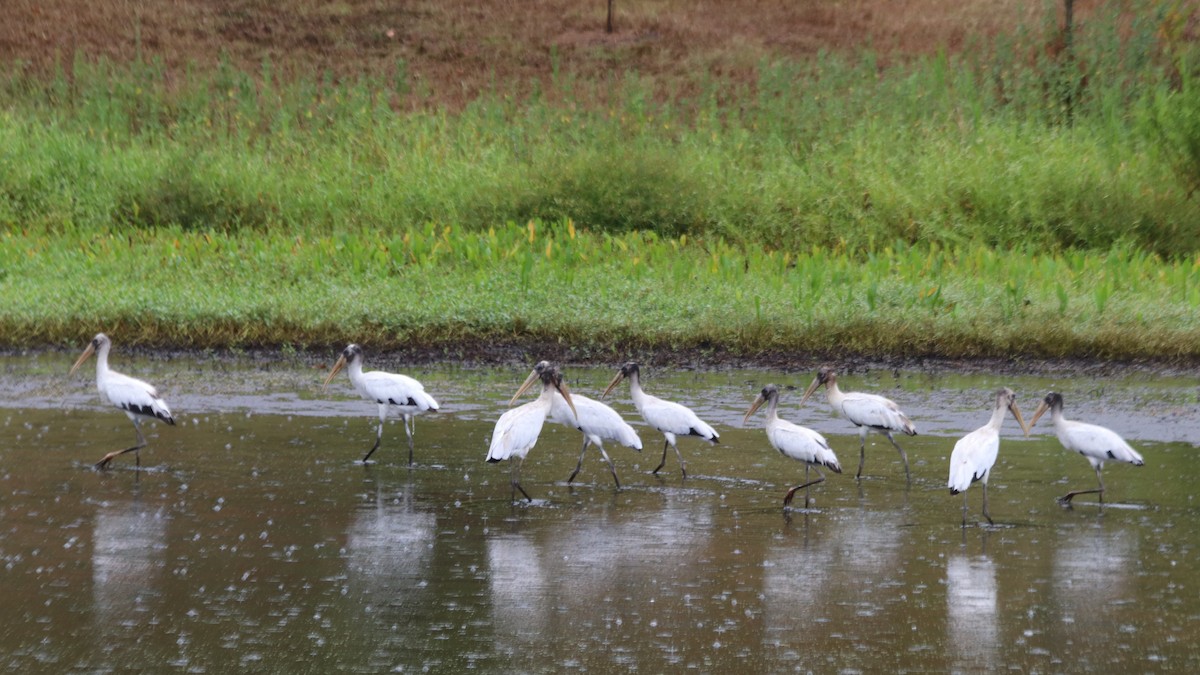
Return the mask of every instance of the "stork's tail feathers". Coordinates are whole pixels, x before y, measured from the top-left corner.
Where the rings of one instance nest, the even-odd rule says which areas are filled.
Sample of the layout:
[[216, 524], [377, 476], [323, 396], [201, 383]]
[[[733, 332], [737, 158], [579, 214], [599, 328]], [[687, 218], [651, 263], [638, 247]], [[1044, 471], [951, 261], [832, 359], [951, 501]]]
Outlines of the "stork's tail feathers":
[[1125, 459], [1131, 464], [1135, 466], [1143, 466], [1145, 463], [1143, 457], [1137, 452], [1130, 447], [1128, 451], [1129, 457]]
[[437, 401], [431, 396], [422, 392], [425, 397], [425, 410], [434, 412], [438, 412], [440, 407]]
[[175, 421], [170, 411], [161, 399], [156, 398], [152, 404], [140, 405], [136, 403], [121, 403], [119, 407], [129, 413], [156, 418], [170, 425], [175, 425]]
[[823, 465], [835, 473], [840, 474], [842, 473], [842, 468], [840, 465], [840, 463], [835, 460], [827, 461]]
[[949, 490], [951, 495], [956, 495], [961, 493], [961, 490], [959, 490], [953, 487], [950, 487]]

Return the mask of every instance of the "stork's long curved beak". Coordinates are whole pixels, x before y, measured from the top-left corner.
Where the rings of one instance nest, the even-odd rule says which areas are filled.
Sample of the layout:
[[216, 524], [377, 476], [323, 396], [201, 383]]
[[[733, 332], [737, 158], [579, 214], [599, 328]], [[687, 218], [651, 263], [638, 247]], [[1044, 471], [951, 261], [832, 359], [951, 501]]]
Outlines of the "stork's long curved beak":
[[535, 368], [529, 375], [509, 402], [509, 406], [511, 406], [531, 387], [533, 383], [539, 379], [540, 375]]
[[756, 398], [751, 406], [744, 416], [742, 424], [744, 426], [749, 417], [754, 413], [767, 401], [760, 393]]
[[821, 383], [819, 375], [812, 382], [806, 390], [799, 404], [801, 407], [809, 397], [817, 390]]
[[1018, 407], [1015, 401], [1009, 406], [1010, 413], [1011, 412], [1021, 426], [1025, 436], [1028, 437], [1030, 432], [1030, 425], [1026, 424]]
[[602, 399], [607, 397], [612, 390], [621, 382], [624, 377], [624, 372], [618, 371], [616, 375], [607, 387], [603, 393], [601, 397]]
[[555, 385], [557, 389], [562, 395], [571, 409], [575, 417], [576, 421], [578, 421], [578, 414], [573, 402], [569, 389], [565, 382], [560, 382]]
[[323, 383], [323, 389], [326, 388], [335, 375], [344, 367], [347, 362], [345, 356], [341, 355]]
[[1050, 406], [1043, 400], [1035, 412], [1033, 417], [1027, 426], [1031, 428], [1035, 425], [1042, 415], [1050, 409]]
[[69, 371], [69, 375], [73, 374], [95, 351], [94, 343], [89, 342], [88, 346], [77, 360]]

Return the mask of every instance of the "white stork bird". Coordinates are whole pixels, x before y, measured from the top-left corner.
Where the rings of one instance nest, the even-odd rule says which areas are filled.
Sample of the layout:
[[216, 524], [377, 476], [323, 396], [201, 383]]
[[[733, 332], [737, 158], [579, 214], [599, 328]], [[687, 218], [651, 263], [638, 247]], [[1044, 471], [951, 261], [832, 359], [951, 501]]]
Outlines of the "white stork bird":
[[1091, 464], [1096, 474], [1099, 484], [1099, 489], [1073, 491], [1060, 498], [1059, 502], [1068, 506], [1074, 497], [1081, 494], [1099, 493], [1099, 502], [1103, 503], [1105, 489], [1101, 474], [1101, 469], [1104, 462], [1109, 461], [1127, 462], [1136, 466], [1144, 466], [1143, 457], [1115, 432], [1107, 428], [1096, 425], [1065, 419], [1063, 415], [1063, 399], [1060, 393], [1050, 392], [1041, 403], [1033, 416], [1030, 426], [1031, 428], [1046, 411], [1051, 411], [1055, 432], [1060, 442], [1066, 449], [1083, 455]]
[[686, 464], [676, 444], [676, 435], [693, 435], [715, 444], [719, 442], [719, 436], [713, 428], [702, 420], [690, 409], [677, 403], [666, 401], [647, 394], [642, 390], [639, 379], [640, 375], [640, 366], [635, 362], [627, 362], [622, 367], [603, 393], [602, 398], [606, 397], [624, 377], [629, 379], [631, 397], [635, 406], [645, 421], [653, 427], [664, 434], [665, 440], [661, 463], [653, 470], [655, 474], [665, 466], [668, 447], [674, 448], [680, 462], [682, 475], [686, 478]]
[[520, 468], [530, 449], [535, 445], [545, 420], [551, 409], [556, 391], [561, 394], [572, 414], [576, 414], [574, 404], [569, 390], [554, 367], [546, 367], [539, 372], [536, 368], [530, 374], [510, 401], [510, 406], [539, 379], [543, 382], [542, 394], [536, 400], [505, 412], [496, 423], [487, 456], [487, 462], [494, 463], [504, 460], [520, 459], [512, 464], [511, 484], [513, 501], [518, 489], [530, 503], [531, 498], [519, 483]]
[[983, 514], [990, 525], [994, 523], [988, 512], [987, 485], [991, 469], [997, 459], [1000, 439], [999, 434], [1007, 409], [1019, 423], [1023, 432], [1028, 436], [1028, 428], [1017, 406], [1014, 392], [1006, 387], [997, 390], [995, 404], [990, 421], [986, 424], [957, 441], [951, 455], [948, 482], [951, 495], [963, 494], [963, 526], [966, 527], [967, 509], [967, 498], [965, 492], [974, 481], [981, 481], [983, 485]]
[[380, 371], [363, 372], [363, 350], [359, 345], [351, 343], [344, 349], [322, 386], [326, 388], [335, 375], [346, 365], [352, 385], [362, 397], [377, 403], [379, 412], [379, 426], [375, 443], [362, 460], [364, 464], [380, 445], [384, 423], [390, 406], [395, 406], [402, 415], [408, 442], [409, 456], [409, 465], [413, 465], [413, 439], [415, 414], [428, 411], [439, 411], [438, 402], [426, 392], [420, 382], [408, 376]]
[[[796, 492], [801, 488], [805, 489], [805, 509], [809, 507], [809, 487], [827, 480], [819, 467], [824, 466], [836, 473], [842, 473], [840, 464], [825, 438], [817, 432], [779, 418], [777, 412], [779, 391], [775, 384], [770, 384], [763, 388], [743, 418], [743, 423], [765, 403], [769, 403], [765, 428], [770, 444], [786, 456], [805, 463], [805, 482], [788, 490], [783, 502], [785, 508], [789, 506]], [[819, 478], [809, 482], [809, 467], [816, 468]]]
[[154, 386], [142, 381], [111, 370], [108, 365], [108, 356], [112, 342], [104, 333], [99, 333], [91, 341], [88, 346], [72, 367], [69, 374], [73, 374], [93, 353], [97, 353], [97, 387], [102, 397], [123, 410], [133, 423], [137, 436], [137, 444], [123, 450], [108, 453], [94, 466], [98, 470], [106, 468], [113, 458], [131, 451], [135, 453], [137, 467], [140, 468], [140, 449], [146, 446], [147, 442], [140, 429], [140, 417], [156, 418], [170, 425], [175, 424], [171, 411]]
[[[548, 415], [550, 420], [559, 424], [577, 429], [582, 432], [584, 439], [577, 466], [567, 481], [571, 484], [580, 471], [587, 448], [591, 445], [595, 445], [610, 469], [618, 490], [620, 483], [613, 462], [607, 454], [602, 444], [604, 440], [612, 440], [641, 452], [642, 442], [634, 429], [620, 417], [618, 413], [610, 407], [600, 402], [578, 394], [573, 394], [572, 399], [577, 417], [573, 414], [564, 397], [556, 392], [553, 397], [551, 410]], [[548, 361], [541, 361], [536, 365], [534, 371], [540, 373], [552, 366]], [[556, 372], [557, 382], [561, 384], [561, 372]]]
[[905, 452], [892, 436], [893, 432], [902, 432], [911, 436], [918, 435], [915, 426], [893, 401], [878, 395], [858, 392], [844, 393], [838, 388], [836, 371], [830, 365], [820, 368], [815, 379], [805, 392], [800, 403], [801, 407], [822, 383], [827, 389], [827, 398], [835, 413], [841, 415], [859, 427], [860, 443], [860, 462], [855, 478], [861, 478], [865, 457], [865, 441], [869, 431], [875, 431], [886, 436], [898, 451], [903, 461], [906, 474], [906, 481], [911, 483], [908, 460]]

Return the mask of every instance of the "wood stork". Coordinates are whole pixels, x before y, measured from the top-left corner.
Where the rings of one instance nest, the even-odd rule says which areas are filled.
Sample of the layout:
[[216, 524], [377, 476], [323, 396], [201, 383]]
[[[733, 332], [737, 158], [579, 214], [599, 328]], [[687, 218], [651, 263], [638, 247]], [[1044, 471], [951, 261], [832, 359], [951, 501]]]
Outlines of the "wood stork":
[[1096, 425], [1065, 419], [1063, 415], [1063, 398], [1060, 393], [1049, 392], [1037, 409], [1030, 423], [1031, 428], [1045, 412], [1051, 411], [1055, 432], [1061, 444], [1068, 450], [1077, 452], [1087, 458], [1096, 474], [1099, 484], [1099, 489], [1073, 491], [1058, 499], [1060, 503], [1069, 506], [1074, 497], [1081, 494], [1099, 493], [1099, 503], [1103, 503], [1105, 489], [1101, 473], [1102, 464], [1107, 461], [1127, 462], [1136, 466], [1144, 466], [1143, 457], [1115, 432], [1107, 428]]
[[[768, 404], [767, 418], [765, 427], [769, 442], [785, 456], [805, 463], [805, 482], [789, 490], [784, 498], [783, 503], [785, 508], [789, 506], [796, 492], [801, 488], [805, 489], [805, 509], [809, 507], [809, 486], [826, 481], [819, 467], [824, 466], [836, 473], [841, 473], [842, 469], [834, 453], [823, 436], [817, 432], [779, 418], [777, 412], [779, 393], [778, 388], [772, 383], [763, 388], [743, 418], [743, 425], [764, 403]], [[809, 481], [809, 467], [815, 468], [820, 478]]]
[[137, 444], [126, 449], [109, 453], [94, 465], [97, 470], [105, 469], [114, 458], [131, 451], [135, 453], [136, 465], [140, 469], [140, 449], [146, 446], [147, 442], [140, 429], [140, 417], [156, 418], [170, 425], [175, 424], [171, 411], [154, 386], [148, 383], [111, 370], [108, 365], [108, 356], [111, 346], [111, 339], [100, 332], [92, 340], [72, 367], [69, 374], [73, 374], [94, 352], [97, 356], [97, 387], [102, 397], [125, 412], [134, 425], [137, 436]]
[[511, 483], [513, 500], [518, 489], [530, 503], [531, 498], [519, 483], [520, 468], [530, 449], [535, 445], [545, 420], [551, 409], [556, 390], [562, 396], [573, 415], [577, 415], [569, 389], [554, 367], [545, 367], [541, 371], [533, 370], [510, 401], [510, 406], [539, 379], [543, 382], [542, 394], [536, 400], [505, 412], [495, 424], [486, 461], [491, 463], [518, 458], [512, 465]]
[[[634, 429], [622, 419], [618, 413], [610, 407], [600, 402], [578, 394], [571, 395], [577, 418], [562, 395], [556, 391], [552, 400], [552, 406], [548, 415], [550, 420], [559, 424], [577, 429], [582, 432], [584, 440], [577, 466], [568, 479], [568, 483], [572, 483], [582, 468], [584, 456], [589, 445], [595, 445], [609, 468], [618, 489], [620, 484], [614, 464], [603, 447], [603, 440], [612, 440], [641, 452], [642, 442]], [[552, 367], [548, 361], [541, 361], [535, 367], [535, 371], [539, 373], [543, 370]], [[561, 385], [562, 373], [556, 370], [556, 383]]]
[[683, 477], [687, 476], [685, 462], [676, 444], [677, 435], [688, 435], [697, 436], [714, 444], [719, 443], [719, 436], [713, 428], [702, 420], [691, 410], [677, 403], [666, 401], [647, 394], [642, 389], [640, 383], [640, 366], [635, 362], [627, 362], [622, 367], [603, 393], [602, 398], [606, 397], [624, 378], [629, 378], [631, 397], [635, 406], [645, 421], [653, 427], [664, 434], [665, 440], [661, 463], [653, 470], [655, 474], [665, 466], [668, 447], [673, 448], [679, 460]]
[[409, 465], [413, 465], [413, 439], [415, 414], [428, 411], [438, 411], [439, 403], [426, 392], [420, 382], [408, 376], [380, 371], [363, 372], [363, 350], [359, 345], [352, 343], [345, 348], [322, 385], [326, 388], [335, 375], [346, 365], [352, 385], [362, 397], [378, 404], [379, 424], [375, 443], [361, 461], [365, 463], [380, 445], [384, 423], [390, 406], [394, 406], [402, 415], [408, 442], [409, 455], [408, 459]]
[[878, 395], [858, 392], [844, 393], [838, 388], [836, 371], [828, 365], [818, 369], [817, 376], [805, 392], [800, 403], [801, 407], [821, 384], [827, 387], [827, 398], [835, 413], [841, 415], [859, 427], [860, 443], [860, 462], [855, 478], [861, 478], [865, 457], [865, 441], [869, 431], [875, 431], [886, 436], [898, 451], [903, 461], [906, 474], [906, 481], [911, 483], [908, 460], [905, 451], [894, 439], [893, 432], [902, 432], [911, 436], [918, 435], [915, 426], [893, 401]]
[[966, 527], [967, 511], [967, 498], [965, 492], [974, 481], [981, 481], [983, 485], [983, 514], [990, 525], [994, 523], [988, 512], [987, 485], [991, 469], [997, 459], [999, 447], [999, 434], [1007, 408], [1019, 424], [1023, 432], [1028, 436], [1028, 428], [1017, 406], [1014, 392], [1006, 387], [996, 391], [995, 403], [991, 418], [988, 423], [958, 440], [951, 454], [948, 483], [951, 495], [963, 494], [963, 526]]

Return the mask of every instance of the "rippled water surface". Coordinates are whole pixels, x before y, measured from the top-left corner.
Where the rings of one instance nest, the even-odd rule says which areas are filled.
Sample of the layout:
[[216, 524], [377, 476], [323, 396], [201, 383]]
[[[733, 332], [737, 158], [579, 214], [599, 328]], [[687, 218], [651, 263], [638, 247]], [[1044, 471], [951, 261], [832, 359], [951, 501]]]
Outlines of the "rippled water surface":
[[[807, 386], [812, 373], [643, 371], [646, 391], [691, 405], [721, 432], [720, 446], [682, 439], [690, 477], [681, 479], [673, 453], [660, 477], [648, 474], [660, 458], [662, 436], [642, 425], [623, 385], [609, 401], [640, 431], [645, 452], [608, 444], [624, 486], [619, 492], [599, 457], [590, 453], [574, 486], [566, 484], [582, 443], [577, 432], [549, 424], [524, 466], [523, 483], [535, 502], [511, 503], [507, 466], [484, 463], [491, 428], [527, 370], [382, 365], [417, 376], [442, 403], [442, 413], [417, 418], [416, 466], [407, 467], [403, 426], [390, 421], [372, 465], [357, 462], [374, 441], [375, 405], [358, 399], [342, 375], [322, 394], [322, 371], [296, 362], [125, 358], [117, 347], [112, 366], [156, 383], [176, 412], [178, 427], [149, 424], [139, 472], [128, 454], [102, 474], [90, 468], [106, 452], [132, 444], [133, 429], [122, 413], [99, 402], [91, 367], [69, 379], [70, 354], [0, 357], [0, 567], [5, 609], [0, 664], [13, 672], [134, 670], [220, 672], [239, 667], [276, 670], [607, 671], [998, 671], [1071, 672], [1200, 671], [1200, 527], [1196, 500], [1200, 381], [1195, 375], [1013, 376], [873, 371], [842, 377], [843, 389], [884, 392], [909, 412], [923, 435], [901, 439], [912, 461], [913, 483], [907, 489], [898, 456], [882, 436], [868, 439], [865, 477], [854, 481], [859, 437], [820, 400], [798, 409], [800, 391], [784, 392], [780, 416], [824, 432], [848, 471], [812, 489], [813, 508], [782, 511], [782, 495], [805, 471], [767, 445], [761, 412], [742, 429], [740, 420], [762, 384]], [[1087, 461], [1060, 448], [1045, 417], [1027, 441], [1008, 419], [989, 491], [993, 527], [980, 526], [980, 486], [969, 489], [969, 526], [961, 527], [961, 500], [945, 490], [948, 456], [957, 437], [987, 422], [994, 388], [1012, 386], [1028, 420], [1046, 390], [1063, 391], [1068, 417], [1106, 424], [1123, 434], [1146, 457], [1146, 466], [1106, 465], [1106, 506], [1087, 494], [1066, 510], [1054, 498], [1095, 481]], [[567, 368], [574, 391], [598, 398], [611, 371]]]

